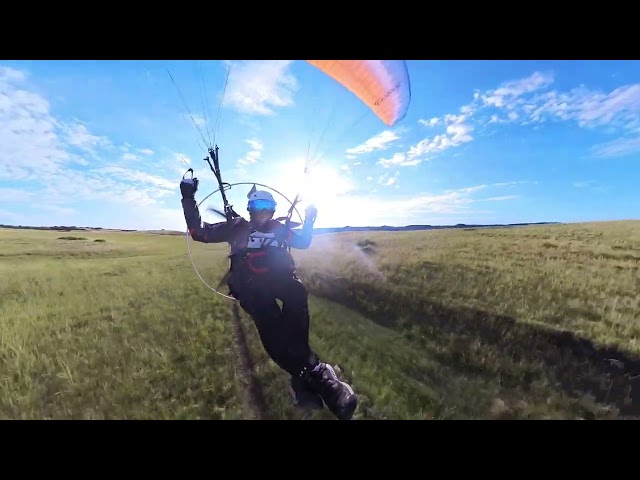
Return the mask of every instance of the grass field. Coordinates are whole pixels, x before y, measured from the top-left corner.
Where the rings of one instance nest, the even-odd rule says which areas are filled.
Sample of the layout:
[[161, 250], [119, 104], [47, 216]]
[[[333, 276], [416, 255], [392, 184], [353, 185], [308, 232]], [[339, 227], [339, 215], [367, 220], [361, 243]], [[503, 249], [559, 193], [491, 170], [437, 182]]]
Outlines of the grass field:
[[[299, 273], [311, 292], [312, 345], [324, 360], [337, 364], [362, 398], [355, 419], [640, 418], [640, 221], [491, 229], [329, 234], [316, 236], [309, 251], [295, 251]], [[251, 320], [242, 313], [235, 322], [232, 302], [211, 292], [193, 271], [184, 236], [98, 231], [62, 232], [0, 229], [0, 418], [137, 419], [244, 419], [334, 419], [326, 410], [307, 415], [291, 407], [286, 376], [265, 356]], [[202, 277], [214, 288], [226, 268], [225, 246], [189, 244]]]

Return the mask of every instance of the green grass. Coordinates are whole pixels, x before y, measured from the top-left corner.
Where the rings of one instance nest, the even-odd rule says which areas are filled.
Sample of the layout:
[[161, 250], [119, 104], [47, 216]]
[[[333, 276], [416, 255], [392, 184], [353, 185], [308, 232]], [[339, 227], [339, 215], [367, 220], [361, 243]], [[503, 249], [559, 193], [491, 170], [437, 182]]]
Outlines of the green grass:
[[[337, 364], [362, 398], [355, 419], [558, 418], [640, 418], [640, 274], [640, 221], [493, 229], [342, 233], [316, 236], [309, 251], [294, 251], [300, 274], [311, 293], [312, 346], [326, 361]], [[240, 333], [235, 326], [231, 301], [212, 293], [194, 273], [183, 236], [88, 230], [62, 238], [60, 232], [0, 229], [0, 418], [70, 418], [333, 419], [327, 411], [305, 414], [290, 406], [286, 376], [265, 355], [251, 320], [242, 313]], [[190, 243], [198, 272], [214, 288], [226, 268], [226, 246]], [[240, 350], [245, 336], [250, 354], [244, 361]]]

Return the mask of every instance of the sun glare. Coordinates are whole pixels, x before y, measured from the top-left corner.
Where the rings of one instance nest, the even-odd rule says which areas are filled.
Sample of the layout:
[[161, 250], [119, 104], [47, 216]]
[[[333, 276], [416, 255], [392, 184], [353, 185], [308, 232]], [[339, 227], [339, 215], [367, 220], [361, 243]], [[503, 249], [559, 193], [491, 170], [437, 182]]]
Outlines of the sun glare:
[[[291, 202], [299, 192], [299, 202], [296, 207], [304, 221], [305, 208], [312, 204], [318, 208], [318, 215], [315, 226], [319, 228], [365, 225], [374, 220], [369, 214], [379, 211], [372, 203], [376, 203], [375, 199], [352, 196], [357, 187], [352, 178], [339, 167], [335, 167], [324, 160], [320, 163], [310, 166], [306, 175], [304, 171], [304, 158], [290, 161], [272, 163], [269, 168], [257, 176], [260, 183], [267, 186], [278, 202], [276, 218], [286, 215], [290, 205], [280, 194], [285, 195]], [[247, 194], [251, 185], [239, 185], [226, 192], [227, 198], [239, 214], [246, 216]], [[204, 222], [211, 223], [223, 221], [224, 217], [208, 210], [211, 206], [221, 211], [223, 206], [218, 192], [202, 202], [201, 214]], [[203, 188], [202, 199], [212, 191], [208, 181], [207, 188]], [[299, 221], [300, 217], [294, 212], [292, 220]]]
[[292, 192], [291, 201], [298, 191], [300, 196], [298, 207], [299, 212], [304, 218], [304, 208], [312, 204], [318, 208], [318, 220], [315, 226], [342, 226], [338, 224], [345, 219], [344, 205], [345, 195], [354, 189], [353, 182], [344, 173], [330, 165], [322, 163], [310, 166], [308, 172], [304, 174], [304, 161], [297, 160], [284, 164], [278, 171], [278, 182], [286, 192]]

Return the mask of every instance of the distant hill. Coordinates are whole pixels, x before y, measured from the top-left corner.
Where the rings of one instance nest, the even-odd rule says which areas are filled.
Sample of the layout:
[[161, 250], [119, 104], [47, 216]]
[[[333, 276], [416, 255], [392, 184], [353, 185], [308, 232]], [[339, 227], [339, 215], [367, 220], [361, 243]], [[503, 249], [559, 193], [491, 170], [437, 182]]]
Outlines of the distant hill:
[[[396, 226], [369, 226], [355, 227], [349, 226], [325, 228], [315, 228], [313, 233], [317, 234], [349, 232], [384, 231], [414, 231], [438, 229], [452, 229], [499, 228], [534, 225], [543, 225], [560, 224], [560, 222], [533, 222], [531, 223], [497, 224], [467, 224], [445, 225], [418, 225]], [[66, 232], [75, 231], [106, 231], [135, 232], [164, 235], [184, 235], [185, 231], [167, 230], [144, 230], [122, 229], [107, 229], [100, 227], [55, 226], [46, 227], [44, 226], [36, 226], [10, 225], [0, 224], [0, 228], [43, 230], [62, 231]]]
[[315, 228], [313, 232], [317, 234], [328, 233], [348, 232], [369, 231], [413, 231], [439, 229], [454, 229], [461, 228], [465, 229], [486, 228], [513, 227], [517, 226], [538, 225], [558, 224], [561, 222], [533, 222], [531, 223], [499, 224], [467, 224], [445, 225], [420, 225], [394, 226], [375, 226], [353, 227], [349, 226], [332, 228]]
[[130, 232], [135, 232], [138, 230], [126, 229], [108, 229], [100, 227], [88, 227], [66, 226], [36, 226], [14, 225], [0, 224], [0, 228], [17, 229], [43, 230], [60, 231], [68, 232], [73, 231], [107, 231]]

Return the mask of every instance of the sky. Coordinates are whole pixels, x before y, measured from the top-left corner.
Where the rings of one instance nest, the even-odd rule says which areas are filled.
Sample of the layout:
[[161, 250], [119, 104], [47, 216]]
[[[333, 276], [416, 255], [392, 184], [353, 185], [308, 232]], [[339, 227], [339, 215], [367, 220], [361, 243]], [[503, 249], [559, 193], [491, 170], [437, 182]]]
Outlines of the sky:
[[196, 195], [205, 221], [221, 221], [206, 207], [223, 207], [216, 181], [205, 160], [207, 145], [218, 144], [223, 181], [236, 185], [226, 192], [235, 209], [246, 218], [247, 192], [255, 182], [268, 186], [278, 202], [277, 216], [285, 215], [291, 200], [300, 193], [297, 221], [311, 202], [318, 208], [316, 227], [428, 224], [436, 225], [538, 222], [578, 222], [640, 218], [640, 61], [407, 61], [411, 102], [404, 118], [388, 127], [368, 106], [335, 80], [305, 61], [268, 60], [252, 61], [95, 61], [0, 61], [0, 224], [47, 226], [68, 225], [109, 228], [186, 230], [178, 185], [187, 168], [192, 167], [201, 184]]

